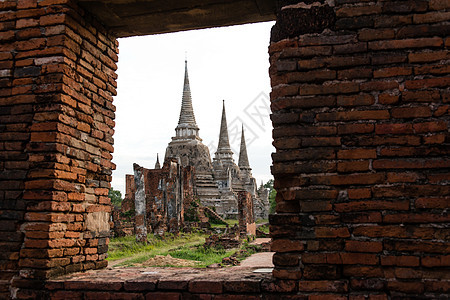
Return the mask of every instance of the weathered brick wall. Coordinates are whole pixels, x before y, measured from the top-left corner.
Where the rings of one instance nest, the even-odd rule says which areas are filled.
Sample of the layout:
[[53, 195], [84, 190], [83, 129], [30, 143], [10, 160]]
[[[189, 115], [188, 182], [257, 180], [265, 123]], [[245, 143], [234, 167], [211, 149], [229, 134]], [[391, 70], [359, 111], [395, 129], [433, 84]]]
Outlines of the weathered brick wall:
[[300, 293], [329, 295], [327, 299], [353, 294], [352, 299], [367, 299], [362, 295], [373, 295], [373, 299], [384, 299], [388, 296], [409, 296], [424, 294], [431, 298], [450, 293], [449, 270], [450, 265], [449, 218], [447, 210], [450, 203], [449, 90], [450, 2], [442, 0], [418, 1], [377, 1], [335, 0], [333, 6], [326, 4], [334, 1], [282, 1], [269, 49], [271, 65], [270, 70], [272, 89], [271, 97], [274, 145], [277, 151], [273, 156], [273, 172], [277, 191], [277, 214], [271, 216], [275, 270], [273, 274], [276, 278], [298, 280], [296, 288]]
[[[0, 2], [0, 9], [0, 232], [0, 242], [2, 249], [0, 256], [0, 298], [10, 295], [9, 284], [15, 275], [12, 291], [19, 288], [38, 288], [40, 281], [32, 281], [63, 273], [106, 266], [105, 258], [108, 240], [109, 199], [107, 195], [114, 166], [111, 161], [114, 109], [111, 98], [116, 92], [115, 73], [117, 57], [117, 44], [114, 38], [107, 35], [106, 31], [74, 4], [65, 0], [20, 0]], [[21, 289], [17, 296], [24, 296], [27, 292]]]

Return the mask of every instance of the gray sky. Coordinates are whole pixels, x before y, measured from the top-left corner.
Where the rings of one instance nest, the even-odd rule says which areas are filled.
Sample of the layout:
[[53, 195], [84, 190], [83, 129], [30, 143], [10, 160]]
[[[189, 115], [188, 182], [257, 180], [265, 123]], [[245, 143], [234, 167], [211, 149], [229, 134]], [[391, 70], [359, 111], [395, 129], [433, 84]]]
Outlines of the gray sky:
[[271, 154], [274, 150], [271, 137], [271, 125], [269, 117], [269, 100], [270, 84], [268, 72], [269, 64], [268, 49], [270, 32], [273, 22], [260, 23], [158, 35], [119, 39], [118, 94], [113, 101], [117, 108], [113, 160], [117, 167], [113, 174], [112, 186], [124, 196], [125, 184], [125, 174], [133, 174], [132, 164], [136, 163], [147, 168], [153, 168], [156, 160], [156, 153], [159, 153], [161, 164], [164, 157], [166, 147], [174, 135], [180, 111], [183, 85], [185, 52], [187, 53], [189, 77], [194, 111], [200, 136], [208, 147], [213, 159], [218, 140], [223, 98], [225, 101], [230, 141], [236, 163], [238, 162], [241, 123], [244, 124], [249, 160], [253, 175], [259, 183], [270, 179]]

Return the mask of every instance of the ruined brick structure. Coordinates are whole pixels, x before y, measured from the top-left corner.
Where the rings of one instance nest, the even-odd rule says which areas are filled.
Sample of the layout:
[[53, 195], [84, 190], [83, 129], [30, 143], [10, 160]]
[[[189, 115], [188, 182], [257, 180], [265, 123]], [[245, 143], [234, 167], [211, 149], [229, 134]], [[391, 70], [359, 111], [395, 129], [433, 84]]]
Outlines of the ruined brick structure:
[[[184, 213], [185, 207], [188, 207], [193, 199], [194, 193], [193, 185], [194, 175], [193, 167], [182, 167], [180, 163], [175, 159], [169, 159], [164, 162], [162, 168], [148, 169], [142, 167], [134, 163], [134, 175], [126, 175], [126, 192], [119, 214], [114, 222], [120, 226], [127, 217], [131, 220], [132, 225], [139, 240], [146, 240], [147, 233], [152, 233], [160, 235], [166, 232], [175, 233], [179, 232], [184, 222]], [[118, 233], [123, 228], [118, 228]]]
[[[74, 2], [66, 0], [8, 0], [0, 2], [0, 238], [3, 251], [0, 255], [0, 298], [41, 299], [134, 298], [180, 297], [267, 299], [385, 299], [449, 297], [449, 172], [449, 24], [450, 3], [446, 0], [376, 1], [357, 0], [313, 1], [279, 1], [270, 46], [270, 65], [273, 135], [276, 152], [273, 156], [273, 172], [278, 193], [276, 213], [270, 217], [275, 266], [273, 277], [236, 273], [217, 279], [210, 278], [211, 272], [182, 279], [160, 277], [138, 274], [130, 278], [131, 271], [119, 273], [100, 270], [92, 275], [61, 280], [47, 279], [60, 274], [104, 267], [108, 240], [109, 202], [108, 193], [112, 164], [114, 113], [112, 101], [116, 85], [117, 37], [267, 20], [272, 17], [267, 11], [271, 1], [245, 2], [226, 2], [223, 9], [191, 5], [177, 20], [178, 2], [172, 2], [149, 17], [146, 12], [155, 7], [137, 2], [88, 1]], [[133, 16], [125, 14], [135, 7], [143, 12]], [[171, 17], [158, 19], [166, 11]], [[216, 11], [220, 17], [205, 11]]]
[[250, 192], [245, 191], [241, 191], [237, 193], [238, 197], [238, 210], [239, 214], [238, 218], [239, 222], [239, 229], [241, 234], [249, 234], [256, 235], [256, 226], [254, 212], [253, 198]]
[[176, 158], [180, 160], [183, 166], [191, 166], [195, 168], [195, 179], [194, 183], [195, 197], [199, 199], [202, 205], [213, 208], [222, 218], [238, 218], [238, 191], [246, 191], [251, 194], [255, 205], [255, 217], [264, 219], [268, 217], [269, 206], [267, 193], [263, 189], [257, 190], [256, 180], [252, 176], [249, 164], [244, 134], [244, 130], [242, 126], [242, 133], [238, 166], [234, 161], [229, 142], [225, 108], [224, 103], [222, 114], [218, 146], [212, 163], [208, 147], [203, 144], [199, 134], [199, 128], [196, 122], [191, 97], [190, 85], [188, 76], [187, 61], [185, 61], [185, 70], [183, 92], [179, 121], [175, 130], [176, 135], [169, 144], [166, 150], [165, 159]]

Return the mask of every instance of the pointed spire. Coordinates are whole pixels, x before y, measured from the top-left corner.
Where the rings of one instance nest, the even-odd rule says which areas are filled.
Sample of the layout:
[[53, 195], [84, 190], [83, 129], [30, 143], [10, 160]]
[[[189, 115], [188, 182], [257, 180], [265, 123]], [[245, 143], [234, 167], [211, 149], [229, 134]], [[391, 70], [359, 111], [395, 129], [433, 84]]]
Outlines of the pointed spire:
[[157, 158], [154, 169], [161, 169], [160, 163], [159, 160], [159, 156], [157, 152]]
[[242, 129], [241, 140], [239, 158], [238, 164], [240, 168], [241, 169], [250, 169], [247, 152], [246, 146], [244, 132], [244, 128], [242, 123]]
[[228, 132], [227, 125], [226, 114], [224, 100], [223, 101], [223, 106], [221, 123], [220, 130], [218, 147], [216, 153], [216, 157], [225, 158], [225, 157], [232, 158], [233, 153], [230, 147]]
[[189, 125], [193, 127], [197, 127], [192, 104], [191, 94], [189, 81], [188, 74], [187, 64], [187, 60], [185, 60], [185, 72], [183, 92], [182, 101], [182, 105], [179, 119], [178, 126], [184, 126]]
[[181, 109], [178, 124], [176, 128], [176, 137], [173, 139], [200, 139], [198, 136], [198, 131], [199, 129], [196, 123], [193, 108], [190, 88], [187, 65], [187, 60], [185, 60], [185, 73], [183, 91]]

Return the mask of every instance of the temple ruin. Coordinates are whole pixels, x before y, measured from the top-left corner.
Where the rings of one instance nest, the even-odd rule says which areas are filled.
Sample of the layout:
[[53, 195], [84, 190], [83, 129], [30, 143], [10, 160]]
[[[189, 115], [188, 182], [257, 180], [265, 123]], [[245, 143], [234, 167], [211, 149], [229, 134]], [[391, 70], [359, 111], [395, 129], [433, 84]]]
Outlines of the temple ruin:
[[[212, 163], [208, 148], [199, 136], [199, 128], [196, 122], [193, 107], [188, 74], [187, 61], [185, 61], [185, 72], [180, 115], [175, 135], [167, 147], [162, 169], [158, 157], [154, 169], [146, 169], [134, 163], [134, 175], [126, 175], [126, 192], [123, 206], [118, 214], [112, 214], [119, 234], [125, 234], [130, 232], [129, 225], [127, 230], [123, 230], [122, 225], [124, 218], [119, 216], [125, 214], [132, 223], [138, 240], [145, 240], [147, 233], [161, 234], [166, 231], [176, 232], [182, 227], [184, 219], [184, 209], [190, 206], [192, 201], [198, 201], [201, 206], [210, 208], [222, 218], [242, 219], [245, 211], [245, 224], [254, 224], [257, 219], [267, 219], [269, 209], [268, 192], [262, 185], [258, 188], [255, 179], [252, 175], [247, 152], [243, 125], [242, 130], [238, 165], [235, 163], [229, 141], [225, 107], [224, 101], [222, 113], [218, 146]], [[256, 228], [248, 228], [247, 233], [254, 233]], [[134, 220], [129, 219], [131, 212], [135, 214]], [[239, 201], [240, 197], [246, 201]]]

